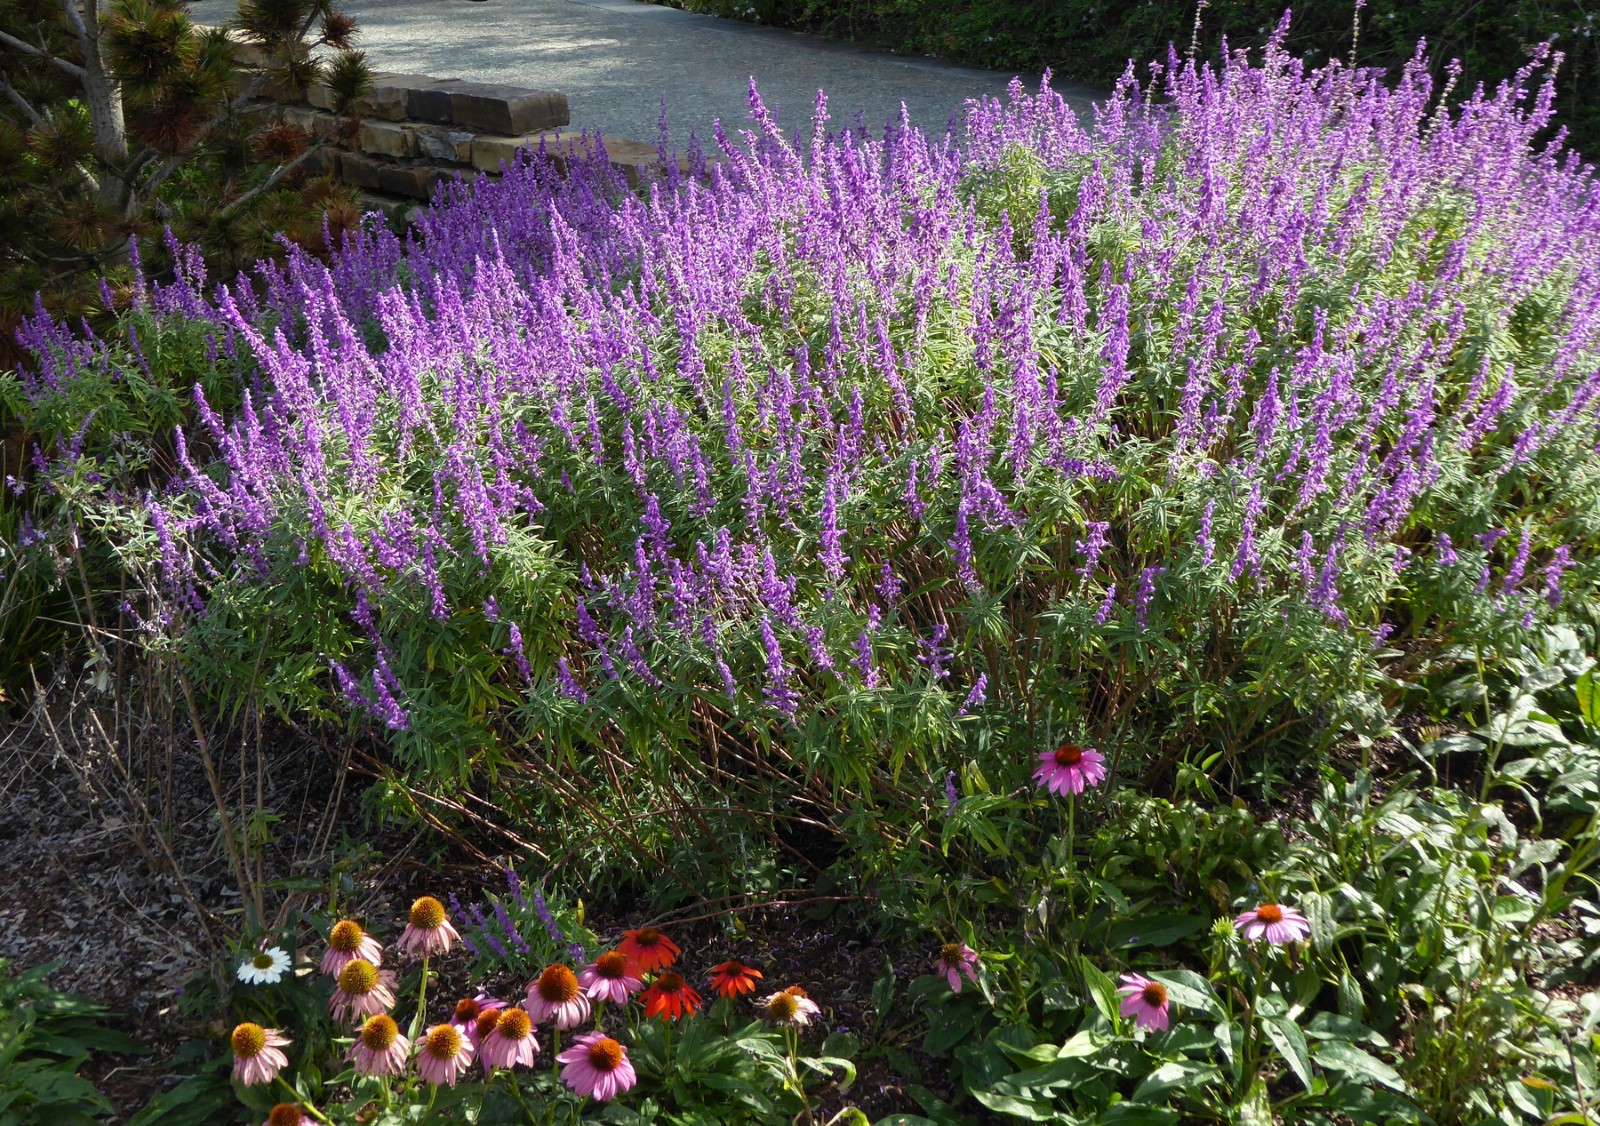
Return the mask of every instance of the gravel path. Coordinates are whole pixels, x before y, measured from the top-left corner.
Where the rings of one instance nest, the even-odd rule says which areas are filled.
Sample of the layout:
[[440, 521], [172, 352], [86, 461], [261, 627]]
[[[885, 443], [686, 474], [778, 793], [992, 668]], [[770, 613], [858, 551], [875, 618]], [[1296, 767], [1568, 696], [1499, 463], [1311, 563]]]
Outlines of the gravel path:
[[[511, 84], [566, 93], [574, 126], [599, 128], [605, 135], [654, 142], [663, 93], [675, 139], [681, 144], [692, 126], [708, 144], [711, 121], [720, 118], [732, 132], [746, 119], [748, 79], [754, 76], [764, 98], [787, 127], [809, 122], [817, 88], [825, 89], [834, 122], [849, 122], [857, 112], [874, 132], [898, 113], [903, 99], [914, 121], [927, 131], [942, 133], [967, 98], [1001, 95], [1011, 75], [871, 51], [801, 33], [740, 23], [630, 0], [345, 0], [344, 7], [360, 21], [359, 43], [378, 69]], [[197, 0], [190, 8], [200, 22], [224, 22], [235, 6], [226, 0]], [[1055, 84], [1083, 112], [1101, 92], [1059, 82]], [[1036, 87], [1037, 75], [1023, 75], [1024, 82]]]

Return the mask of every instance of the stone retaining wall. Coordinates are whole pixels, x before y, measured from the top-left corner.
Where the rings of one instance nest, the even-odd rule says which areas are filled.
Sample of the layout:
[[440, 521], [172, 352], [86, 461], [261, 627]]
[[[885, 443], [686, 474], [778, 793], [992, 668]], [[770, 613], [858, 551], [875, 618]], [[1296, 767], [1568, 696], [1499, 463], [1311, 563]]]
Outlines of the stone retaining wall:
[[[518, 150], [544, 145], [562, 161], [582, 152], [575, 143], [583, 132], [571, 128], [567, 97], [560, 93], [423, 75], [375, 73], [372, 89], [355, 104], [355, 122], [332, 112], [330, 92], [325, 85], [312, 85], [302, 97], [268, 85], [255, 108], [321, 139], [341, 141], [318, 150], [306, 162], [313, 173], [329, 175], [365, 191], [417, 200], [430, 199], [438, 182], [484, 173], [497, 176]], [[604, 138], [607, 159], [637, 185], [641, 169], [657, 168], [661, 162], [656, 146], [632, 140]], [[241, 62], [254, 63], [247, 48], [241, 47]]]

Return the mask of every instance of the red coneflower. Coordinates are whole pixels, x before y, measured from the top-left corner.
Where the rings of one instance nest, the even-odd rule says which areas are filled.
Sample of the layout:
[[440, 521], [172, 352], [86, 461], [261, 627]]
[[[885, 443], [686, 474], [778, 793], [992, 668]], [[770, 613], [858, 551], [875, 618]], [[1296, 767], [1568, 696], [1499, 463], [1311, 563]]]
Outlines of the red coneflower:
[[666, 969], [674, 964], [681, 952], [680, 948], [666, 936], [654, 928], [647, 927], [624, 931], [619, 950], [630, 962], [636, 974], [650, 973]]
[[710, 972], [712, 986], [722, 997], [731, 998], [754, 991], [758, 980], [763, 979], [763, 973], [737, 960], [730, 960], [713, 967]]
[[661, 1016], [666, 1019], [675, 1021], [686, 1015], [691, 1015], [698, 1011], [702, 1003], [700, 995], [677, 972], [666, 972], [659, 975], [652, 984], [641, 996], [647, 1017]]

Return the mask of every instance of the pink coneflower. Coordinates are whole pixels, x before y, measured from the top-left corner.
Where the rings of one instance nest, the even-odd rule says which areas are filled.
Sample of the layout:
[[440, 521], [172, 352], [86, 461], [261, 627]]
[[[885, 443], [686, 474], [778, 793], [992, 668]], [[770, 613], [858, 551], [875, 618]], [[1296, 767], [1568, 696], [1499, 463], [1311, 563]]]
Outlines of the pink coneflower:
[[815, 1017], [820, 1015], [820, 1008], [810, 1000], [804, 990], [797, 986], [791, 986], [764, 999], [759, 1005], [766, 1019], [776, 1024], [804, 1027]]
[[281, 1103], [273, 1106], [262, 1126], [316, 1126], [314, 1120], [303, 1112], [302, 1108], [298, 1104], [286, 1103]]
[[643, 990], [644, 986], [642, 979], [634, 974], [627, 956], [619, 951], [610, 951], [602, 954], [578, 973], [578, 981], [593, 1001], [608, 1001], [615, 1004], [626, 1003], [630, 996]]
[[407, 1038], [401, 1034], [395, 1021], [387, 1015], [381, 1013], [369, 1018], [363, 1026], [349, 1054], [357, 1073], [372, 1076], [398, 1076], [405, 1073], [410, 1044]]
[[474, 1055], [474, 1044], [453, 1022], [432, 1027], [420, 1043], [417, 1058], [417, 1074], [428, 1084], [454, 1086], [461, 1073], [470, 1065]]
[[408, 922], [396, 944], [398, 949], [410, 957], [426, 957], [447, 952], [453, 943], [460, 940], [460, 936], [449, 921], [443, 905], [434, 897], [424, 896], [415, 900], [409, 911]]
[[625, 930], [618, 949], [629, 961], [635, 974], [644, 974], [666, 969], [673, 964], [682, 951], [672, 940], [655, 928], [646, 927], [634, 930]]
[[531, 1066], [539, 1049], [532, 1030], [532, 1022], [528, 1013], [518, 1007], [498, 1010], [492, 1029], [483, 1035], [479, 1048], [479, 1058], [486, 1071], [498, 1068], [513, 1068], [517, 1066]]
[[979, 963], [979, 955], [964, 943], [944, 943], [934, 964], [936, 972], [945, 977], [952, 992], [959, 994], [964, 986], [960, 975], [964, 975], [975, 984], [978, 982], [977, 970]]
[[469, 1039], [475, 1048], [479, 1043], [478, 1026], [479, 1020], [483, 1015], [502, 1009], [506, 1006], [505, 1002], [480, 993], [477, 997], [458, 1001], [451, 1017], [448, 1022]]
[[557, 1029], [569, 1029], [587, 1021], [590, 1011], [590, 1000], [581, 989], [577, 977], [567, 965], [552, 964], [527, 988], [526, 1009], [532, 1019], [538, 1024], [551, 1019]]
[[1120, 1011], [1121, 1015], [1133, 1018], [1138, 1027], [1160, 1031], [1169, 1028], [1169, 1000], [1167, 988], [1160, 983], [1138, 974], [1125, 974], [1120, 977], [1119, 993], [1123, 995]]
[[1310, 936], [1310, 925], [1308, 920], [1294, 908], [1276, 903], [1267, 903], [1240, 914], [1234, 921], [1235, 929], [1241, 932], [1246, 939], [1252, 941], [1263, 936], [1271, 944], [1282, 945], [1306, 939]]
[[624, 1046], [602, 1032], [596, 1031], [577, 1036], [572, 1047], [558, 1054], [556, 1058], [563, 1064], [561, 1078], [577, 1095], [594, 1097], [597, 1101], [607, 1101], [632, 1088], [637, 1078]]
[[373, 964], [362, 959], [353, 959], [338, 974], [338, 986], [330, 1001], [330, 1011], [336, 1021], [361, 1021], [386, 1011], [395, 1004], [394, 992], [395, 978], [392, 972], [378, 970]]
[[234, 1057], [232, 1076], [245, 1086], [262, 1085], [272, 1082], [287, 1064], [287, 1058], [281, 1050], [292, 1042], [281, 1034], [281, 1030], [265, 1028], [255, 1023], [243, 1022], [235, 1027], [230, 1038]]
[[1056, 795], [1083, 793], [1086, 787], [1097, 785], [1106, 778], [1105, 759], [1097, 749], [1068, 744], [1054, 751], [1041, 752], [1038, 757], [1040, 765], [1033, 774], [1034, 781]]
[[352, 920], [342, 920], [333, 927], [329, 935], [329, 947], [321, 961], [321, 970], [325, 975], [337, 978], [347, 964], [357, 958], [376, 966], [382, 965], [382, 949], [379, 943], [366, 933], [360, 925]]

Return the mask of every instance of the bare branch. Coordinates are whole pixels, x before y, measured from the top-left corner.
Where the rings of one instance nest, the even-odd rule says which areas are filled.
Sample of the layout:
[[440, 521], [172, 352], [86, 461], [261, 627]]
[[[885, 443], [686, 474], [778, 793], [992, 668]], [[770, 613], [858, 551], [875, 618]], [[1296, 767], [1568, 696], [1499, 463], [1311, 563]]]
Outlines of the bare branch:
[[20, 108], [27, 117], [36, 125], [43, 124], [45, 120], [41, 114], [10, 84], [8, 75], [0, 72], [0, 93], [4, 93], [10, 101]]
[[280, 166], [262, 184], [241, 196], [225, 207], [218, 213], [220, 218], [228, 218], [249, 202], [275, 187], [287, 174], [304, 163], [315, 153], [327, 147], [326, 142], [317, 142], [308, 147], [305, 151], [293, 160]]
[[62, 5], [70, 22], [83, 45], [86, 53], [90, 45], [90, 35], [78, 11], [77, 0], [62, 0]]
[[46, 49], [32, 45], [5, 32], [0, 31], [0, 42], [33, 57], [45, 60], [64, 72], [80, 80], [86, 76], [84, 68], [56, 56]]

